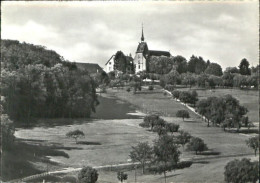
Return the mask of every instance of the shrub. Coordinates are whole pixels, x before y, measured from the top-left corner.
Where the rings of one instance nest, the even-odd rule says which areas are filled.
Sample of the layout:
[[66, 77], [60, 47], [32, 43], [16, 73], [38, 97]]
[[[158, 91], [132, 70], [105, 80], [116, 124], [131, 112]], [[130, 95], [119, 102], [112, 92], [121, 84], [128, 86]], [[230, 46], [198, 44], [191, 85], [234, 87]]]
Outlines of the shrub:
[[187, 150], [194, 151], [196, 152], [196, 155], [198, 151], [201, 152], [207, 150], [208, 150], [207, 146], [201, 138], [196, 137], [192, 137], [190, 141], [187, 146]]
[[258, 162], [250, 162], [250, 160], [245, 158], [241, 160], [239, 160], [235, 159], [235, 160], [228, 162], [225, 168], [224, 177], [225, 175], [225, 181], [231, 183], [239, 183], [252, 182], [254, 183], [259, 179]]
[[180, 91], [176, 90], [175, 90], [172, 92], [173, 98], [178, 99], [179, 99], [180, 93]]
[[79, 173], [78, 172], [78, 177], [79, 183], [95, 183], [98, 179], [98, 174], [97, 170], [92, 168], [93, 167], [83, 167]]
[[186, 110], [178, 110], [176, 114], [177, 117], [179, 117], [183, 118], [183, 122], [184, 120], [184, 118], [188, 118], [190, 117], [189, 112]]
[[132, 91], [130, 90], [132, 89], [128, 87], [126, 90], [128, 92]]
[[122, 181], [127, 180], [128, 176], [127, 174], [121, 171], [120, 170], [117, 174], [117, 177], [119, 181], [124, 182]]
[[179, 169], [181, 169], [189, 167], [192, 165], [192, 161], [183, 161], [178, 163], [176, 168]]
[[146, 128], [150, 127], [148, 123], [143, 122], [138, 125], [144, 128]]
[[151, 85], [149, 85], [148, 90], [153, 90], [155, 88]]
[[252, 137], [247, 140], [246, 143], [248, 146], [249, 147], [253, 149], [256, 157], [256, 153], [259, 147], [259, 136], [255, 136], [257, 137]]
[[179, 129], [179, 125], [177, 124], [171, 123], [167, 123], [166, 126], [167, 131], [173, 133], [174, 132], [178, 132]]
[[165, 89], [169, 91], [173, 91], [174, 90], [174, 86], [172, 85], [167, 85], [166, 84]]

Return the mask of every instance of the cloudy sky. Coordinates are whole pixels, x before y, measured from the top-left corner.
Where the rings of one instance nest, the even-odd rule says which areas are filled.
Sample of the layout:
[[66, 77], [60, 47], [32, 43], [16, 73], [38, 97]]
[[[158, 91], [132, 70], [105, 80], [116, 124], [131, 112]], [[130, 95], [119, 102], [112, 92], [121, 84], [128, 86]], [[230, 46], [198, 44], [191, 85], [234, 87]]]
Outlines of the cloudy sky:
[[116, 1], [106, 2], [102, 1], [76, 2], [6, 2], [2, 2], [2, 22], [1, 33], [2, 39], [14, 39], [38, 45], [43, 45], [50, 49], [54, 50], [65, 58], [71, 61], [81, 62], [98, 63], [103, 67], [106, 62], [116, 51], [120, 50], [127, 54], [131, 53], [134, 56], [141, 34], [141, 26], [143, 21], [145, 39], [148, 44], [149, 49], [170, 51], [172, 55], [182, 55], [188, 59], [193, 55], [201, 56], [206, 60], [219, 63], [224, 68], [228, 66], [238, 66], [242, 58], [247, 58], [252, 66], [258, 64], [258, 0], [253, 1], [241, 2], [172, 2], [122, 2]]

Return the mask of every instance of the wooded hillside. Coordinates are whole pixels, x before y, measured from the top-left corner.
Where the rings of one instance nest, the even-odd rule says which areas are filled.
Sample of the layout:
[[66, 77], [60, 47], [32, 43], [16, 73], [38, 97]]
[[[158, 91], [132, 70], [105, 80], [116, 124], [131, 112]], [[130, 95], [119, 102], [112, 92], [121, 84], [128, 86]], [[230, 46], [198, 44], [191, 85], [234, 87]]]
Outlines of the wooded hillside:
[[2, 55], [2, 59], [1, 63], [2, 67], [1, 73], [2, 83], [1, 82], [3, 99], [1, 102], [4, 108], [4, 113], [7, 113], [11, 119], [21, 122], [29, 122], [32, 118], [49, 117], [89, 117], [92, 111], [95, 111], [95, 105], [98, 104], [95, 91], [96, 85], [87, 72], [79, 70], [75, 64], [64, 60], [61, 56], [54, 51], [48, 50], [42, 46], [36, 46], [32, 44], [23, 43], [19, 43], [19, 41], [7, 40], [2, 40], [1, 49]]

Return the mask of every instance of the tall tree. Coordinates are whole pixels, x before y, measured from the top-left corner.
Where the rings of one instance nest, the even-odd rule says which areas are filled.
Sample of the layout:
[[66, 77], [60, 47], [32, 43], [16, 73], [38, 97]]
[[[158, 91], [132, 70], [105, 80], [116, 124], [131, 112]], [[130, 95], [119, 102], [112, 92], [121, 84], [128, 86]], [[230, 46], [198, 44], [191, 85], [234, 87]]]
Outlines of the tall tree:
[[223, 74], [222, 69], [220, 65], [216, 63], [210, 63], [207, 67], [205, 71], [206, 75], [207, 74], [218, 76], [222, 76]]
[[157, 174], [158, 173], [162, 173], [164, 174], [165, 182], [166, 183], [166, 172], [174, 169], [179, 161], [180, 151], [178, 150], [178, 146], [172, 136], [167, 135], [163, 135], [154, 142], [154, 162], [156, 166], [155, 170]]
[[149, 146], [148, 142], [141, 142], [136, 146], [132, 146], [132, 150], [129, 155], [132, 160], [133, 161], [135, 162], [136, 161], [140, 162], [142, 166], [142, 173], [144, 173], [146, 163], [150, 161], [152, 158], [153, 151], [152, 147]]
[[242, 75], [250, 75], [250, 70], [249, 65], [250, 65], [246, 58], [243, 58], [241, 61], [239, 67], [241, 76]]

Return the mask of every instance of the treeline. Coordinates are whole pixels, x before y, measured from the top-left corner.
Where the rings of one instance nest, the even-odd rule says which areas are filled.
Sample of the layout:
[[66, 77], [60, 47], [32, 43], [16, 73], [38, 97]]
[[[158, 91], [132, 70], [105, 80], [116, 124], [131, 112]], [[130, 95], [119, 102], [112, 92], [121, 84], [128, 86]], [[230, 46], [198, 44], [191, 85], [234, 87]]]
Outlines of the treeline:
[[246, 115], [248, 111], [246, 107], [240, 105], [239, 101], [235, 98], [230, 95], [226, 95], [222, 97], [209, 97], [205, 99], [198, 100], [198, 96], [196, 91], [195, 90], [191, 91], [183, 91], [175, 90], [171, 92], [174, 99], [178, 99], [182, 102], [186, 104], [192, 104], [195, 108], [197, 113], [198, 113], [203, 116], [208, 123], [208, 127], [210, 122], [215, 126], [221, 126], [224, 130], [227, 128], [237, 128], [238, 131], [241, 127], [241, 126], [250, 127], [250, 123], [248, 117], [244, 115]]
[[1, 63], [2, 67], [2, 74], [1, 72], [2, 81], [1, 85], [3, 100], [1, 101], [4, 108], [4, 113], [8, 114], [11, 119], [22, 122], [25, 121], [29, 121], [33, 118], [46, 117], [86, 117], [90, 116], [91, 112], [95, 111], [95, 107], [98, 103], [95, 91], [96, 84], [86, 71], [79, 70], [75, 64], [66, 61], [54, 51], [48, 50], [43, 47], [11, 40], [2, 40], [1, 48], [2, 52], [2, 59]]
[[259, 66], [249, 68], [249, 63], [246, 59], [242, 59], [238, 67], [228, 67], [224, 72], [219, 64], [210, 62], [209, 60], [205, 61], [202, 57], [198, 57], [193, 55], [188, 62], [184, 57], [180, 56], [170, 57], [171, 58], [163, 57], [152, 57], [149, 62], [149, 68], [147, 72], [139, 72], [141, 78], [148, 78], [154, 80], [160, 80], [160, 84], [164, 87], [167, 85], [174, 85], [178, 84], [185, 85], [191, 87], [196, 85], [199, 87], [206, 87], [210, 88], [219, 87], [238, 87], [242, 88], [251, 87], [258, 87], [258, 78]]

